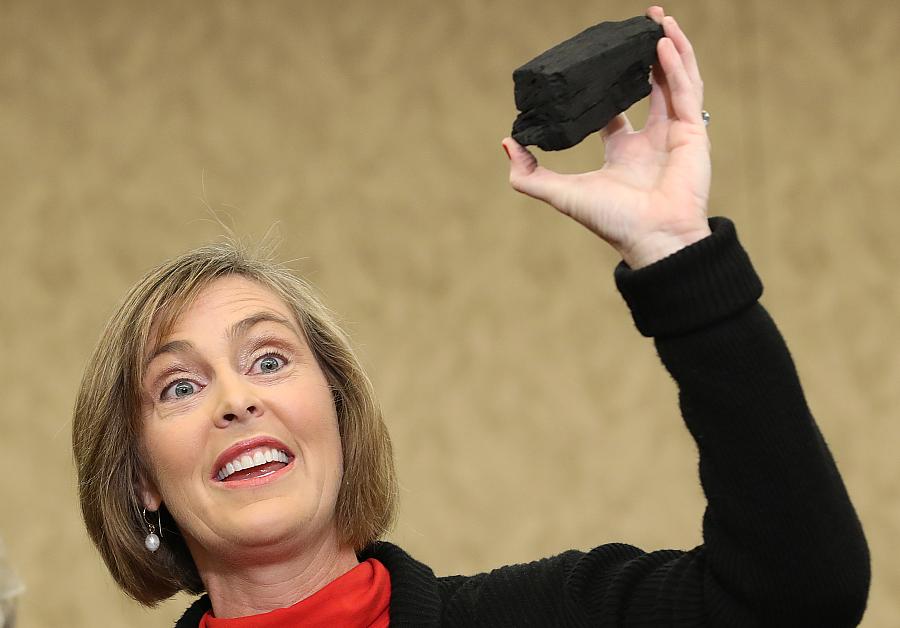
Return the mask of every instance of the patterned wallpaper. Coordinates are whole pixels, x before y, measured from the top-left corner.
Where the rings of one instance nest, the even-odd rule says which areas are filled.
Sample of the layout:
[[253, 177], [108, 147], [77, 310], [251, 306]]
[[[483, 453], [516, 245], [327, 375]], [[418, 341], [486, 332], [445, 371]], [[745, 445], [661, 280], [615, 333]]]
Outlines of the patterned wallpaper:
[[[514, 119], [511, 70], [542, 50], [598, 21], [641, 14], [643, 3], [520, 0], [425, 2], [42, 2], [12, 0], [0, 4], [0, 191], [0, 286], [0, 391], [0, 535], [27, 588], [20, 610], [20, 626], [168, 625], [186, 606], [180, 597], [148, 612], [118, 593], [84, 531], [78, 511], [70, 449], [70, 413], [83, 365], [108, 315], [130, 284], [154, 263], [222, 234], [215, 215], [251, 239], [275, 232], [282, 240], [280, 256], [313, 281], [342, 316], [377, 387], [394, 440], [402, 487], [401, 520], [390, 537], [441, 574], [473, 572], [613, 540], [649, 549], [698, 545], [704, 500], [697, 480], [695, 448], [678, 415], [675, 390], [648, 341], [637, 334], [611, 279], [616, 255], [589, 232], [507, 187], [507, 161], [499, 144]], [[789, 342], [809, 399], [866, 528], [874, 559], [874, 578], [865, 627], [892, 627], [900, 616], [900, 567], [895, 548], [900, 532], [900, 325], [899, 145], [897, 131], [900, 3], [674, 0], [667, 6], [693, 40], [704, 75], [714, 151], [712, 214], [731, 216], [767, 287], [763, 301]], [[593, 137], [568, 152], [539, 155], [544, 164], [570, 173], [600, 166], [603, 146]]]

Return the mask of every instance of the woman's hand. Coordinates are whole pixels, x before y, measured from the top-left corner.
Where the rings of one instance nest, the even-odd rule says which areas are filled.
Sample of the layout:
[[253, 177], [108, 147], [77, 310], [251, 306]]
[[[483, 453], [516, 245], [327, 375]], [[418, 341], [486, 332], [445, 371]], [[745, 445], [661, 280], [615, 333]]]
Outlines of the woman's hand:
[[649, 113], [645, 128], [635, 133], [625, 114], [619, 114], [601, 133], [605, 144], [606, 162], [599, 170], [580, 174], [564, 175], [539, 166], [534, 156], [510, 137], [504, 138], [503, 145], [510, 157], [510, 183], [515, 190], [546, 202], [583, 225], [611, 244], [633, 270], [649, 265], [710, 234], [706, 216], [711, 174], [709, 141], [702, 117], [703, 85], [691, 45], [673, 17], [665, 17], [662, 7], [648, 8], [647, 15], [664, 26], [665, 37], [659, 40], [657, 50], [659, 62], [653, 69]]

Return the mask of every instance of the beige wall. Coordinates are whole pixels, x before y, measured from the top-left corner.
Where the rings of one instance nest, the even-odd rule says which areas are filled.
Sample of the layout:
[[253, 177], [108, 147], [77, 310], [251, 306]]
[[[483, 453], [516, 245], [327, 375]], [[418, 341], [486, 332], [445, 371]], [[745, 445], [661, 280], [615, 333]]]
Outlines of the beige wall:
[[[533, 55], [597, 21], [642, 13], [642, 2], [453, 1], [449, 2], [20, 2], [0, 2], [1, 189], [0, 532], [27, 585], [20, 626], [168, 625], [186, 604], [180, 598], [148, 612], [118, 594], [82, 529], [75, 495], [68, 420], [81, 369], [108, 314], [129, 285], [159, 260], [219, 235], [201, 199], [228, 214], [240, 233], [259, 237], [276, 222], [284, 238], [281, 254], [315, 282], [344, 317], [377, 386], [395, 442], [402, 485], [402, 514], [393, 538], [441, 574], [472, 571], [611, 541], [627, 541], [648, 549], [697, 545], [704, 503], [697, 479], [695, 449], [677, 413], [675, 390], [648, 341], [636, 333], [611, 280], [616, 255], [587, 231], [508, 189], [501, 140], [514, 118], [510, 72]], [[692, 37], [704, 71], [714, 150], [713, 213], [732, 217], [766, 284], [765, 302], [790, 344], [810, 400], [867, 530], [875, 564], [867, 627], [895, 626], [900, 613], [900, 455], [900, 348], [899, 145], [897, 133], [900, 4], [880, 1], [675, 0], [668, 6]], [[570, 171], [594, 168], [603, 157], [598, 139], [592, 138], [569, 152], [541, 155], [545, 164]]]

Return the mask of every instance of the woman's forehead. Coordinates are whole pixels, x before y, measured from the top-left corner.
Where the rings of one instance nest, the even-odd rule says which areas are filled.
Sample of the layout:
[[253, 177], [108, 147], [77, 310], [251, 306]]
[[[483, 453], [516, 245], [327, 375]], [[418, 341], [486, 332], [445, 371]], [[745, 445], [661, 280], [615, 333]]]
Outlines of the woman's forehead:
[[267, 309], [286, 317], [290, 317], [290, 310], [280, 297], [267, 287], [255, 281], [239, 276], [229, 276], [217, 279], [199, 291], [196, 296], [174, 321], [176, 327], [197, 318], [213, 318], [206, 323], [226, 323], [219, 317], [226, 316], [239, 316], [251, 310]]
[[302, 337], [291, 308], [273, 291], [260, 283], [240, 276], [229, 276], [215, 280], [203, 288], [171, 318], [163, 317], [155, 322], [151, 331], [150, 354], [155, 353], [159, 347], [174, 338], [188, 335], [225, 333], [234, 336], [256, 324], [267, 322], [287, 327], [296, 334]]

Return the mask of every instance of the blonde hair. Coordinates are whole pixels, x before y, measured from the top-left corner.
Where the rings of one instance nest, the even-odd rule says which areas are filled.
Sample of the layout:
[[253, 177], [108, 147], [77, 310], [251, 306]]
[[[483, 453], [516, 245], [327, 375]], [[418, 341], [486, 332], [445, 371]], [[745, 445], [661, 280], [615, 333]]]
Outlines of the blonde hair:
[[79, 498], [86, 527], [114, 579], [129, 596], [150, 607], [178, 592], [201, 593], [204, 587], [189, 551], [177, 531], [177, 525], [163, 506], [160, 510], [164, 532], [162, 547], [153, 554], [145, 549], [143, 540], [147, 533], [138, 486], [148, 472], [141, 454], [140, 383], [143, 379], [144, 357], [156, 348], [149, 345], [160, 340], [201, 290], [218, 278], [234, 275], [250, 279], [273, 291], [290, 308], [332, 390], [343, 451], [344, 476], [336, 504], [336, 518], [342, 541], [360, 551], [388, 531], [396, 513], [397, 487], [390, 439], [371, 385], [344, 332], [309, 284], [284, 267], [231, 241], [198, 248], [156, 267], [133, 286], [109, 321], [85, 369], [75, 405], [73, 421], [73, 451], [77, 469]]

